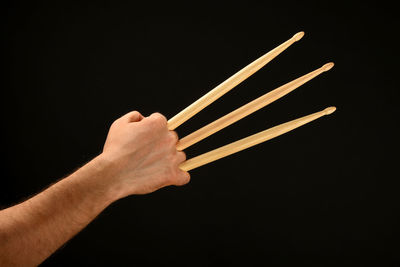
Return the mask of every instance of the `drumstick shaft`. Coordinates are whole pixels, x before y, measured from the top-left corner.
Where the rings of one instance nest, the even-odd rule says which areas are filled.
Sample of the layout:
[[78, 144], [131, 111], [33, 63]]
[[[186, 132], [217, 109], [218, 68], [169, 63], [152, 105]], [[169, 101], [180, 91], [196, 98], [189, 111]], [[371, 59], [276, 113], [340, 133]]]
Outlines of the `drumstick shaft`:
[[188, 147], [202, 140], [220, 130], [232, 124], [254, 112], [262, 108], [280, 98], [289, 93], [310, 80], [314, 78], [323, 72], [327, 71], [333, 67], [334, 63], [327, 63], [322, 67], [296, 79], [248, 103], [211, 123], [188, 135], [179, 140], [177, 144], [177, 150], [183, 150]]
[[180, 164], [179, 168], [185, 171], [189, 171], [193, 169], [209, 163], [245, 149], [266, 141], [283, 134], [288, 132], [312, 121], [326, 115], [333, 113], [337, 109], [334, 107], [329, 107], [322, 111], [311, 114], [280, 125], [274, 127], [255, 134], [237, 141], [200, 155], [190, 159]]
[[183, 110], [168, 121], [168, 129], [173, 130], [199, 112], [207, 106], [222, 96], [264, 66], [274, 58], [286, 49], [292, 44], [302, 38], [304, 34], [303, 32], [299, 32], [291, 38], [282, 44], [277, 47], [256, 60], [235, 74], [212, 90], [203, 96]]

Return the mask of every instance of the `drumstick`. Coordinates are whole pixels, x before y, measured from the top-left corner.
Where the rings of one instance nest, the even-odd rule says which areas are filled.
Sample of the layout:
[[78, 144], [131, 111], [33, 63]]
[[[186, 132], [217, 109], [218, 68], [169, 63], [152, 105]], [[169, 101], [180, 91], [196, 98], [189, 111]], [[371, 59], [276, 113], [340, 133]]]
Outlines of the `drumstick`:
[[322, 111], [311, 114], [282, 124], [263, 131], [229, 144], [200, 155], [190, 159], [180, 164], [180, 169], [184, 171], [189, 171], [193, 169], [209, 163], [232, 154], [266, 141], [283, 134], [310, 122], [323, 116], [333, 113], [336, 109], [335, 107], [328, 107]]
[[182, 150], [202, 140], [220, 130], [230, 125], [256, 111], [262, 108], [280, 98], [289, 93], [310, 80], [314, 78], [323, 72], [327, 71], [333, 67], [334, 63], [327, 63], [322, 67], [296, 79], [248, 103], [211, 123], [188, 135], [179, 140], [177, 144], [177, 150]]
[[304, 32], [299, 32], [291, 38], [274, 49], [267, 53], [248, 65], [219, 85], [213, 89], [193, 103], [173, 117], [168, 121], [168, 129], [173, 130], [199, 112], [207, 106], [222, 96], [236, 86], [260, 69], [295, 42], [299, 40], [304, 36]]

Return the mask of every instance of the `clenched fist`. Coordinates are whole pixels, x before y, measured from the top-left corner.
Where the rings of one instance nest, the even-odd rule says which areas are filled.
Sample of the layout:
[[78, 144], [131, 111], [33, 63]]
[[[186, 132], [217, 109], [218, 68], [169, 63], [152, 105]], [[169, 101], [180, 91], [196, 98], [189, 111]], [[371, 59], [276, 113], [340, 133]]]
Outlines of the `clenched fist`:
[[173, 131], [168, 130], [166, 117], [158, 113], [154, 113], [148, 117], [143, 117], [138, 111], [133, 111], [116, 120], [111, 126], [106, 140], [102, 154], [100, 156], [113, 166], [112, 185], [114, 190], [120, 198], [133, 194], [144, 194], [149, 193], [168, 185], [183, 185], [189, 182], [190, 178], [189, 173], [179, 169], [179, 164], [186, 160], [184, 152], [176, 151], [176, 145], [178, 138], [177, 134]]

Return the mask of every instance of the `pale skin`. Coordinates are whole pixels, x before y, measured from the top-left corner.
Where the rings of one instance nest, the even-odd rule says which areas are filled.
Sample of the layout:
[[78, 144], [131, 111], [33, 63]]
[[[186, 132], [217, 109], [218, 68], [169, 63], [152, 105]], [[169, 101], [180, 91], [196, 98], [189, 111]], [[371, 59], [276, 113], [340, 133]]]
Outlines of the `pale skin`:
[[133, 111], [116, 120], [110, 128], [102, 153], [74, 173], [51, 186], [42, 192], [22, 203], [0, 211], [0, 266], [37, 266], [87, 225], [110, 204], [124, 197], [131, 195], [151, 193], [165, 186], [174, 185], [180, 186], [188, 183], [190, 179], [189, 174], [179, 169], [179, 164], [185, 161], [185, 154], [176, 150], [176, 145], [178, 138], [176, 133], [167, 129], [167, 120], [163, 115], [156, 113], [144, 118], [138, 111]]

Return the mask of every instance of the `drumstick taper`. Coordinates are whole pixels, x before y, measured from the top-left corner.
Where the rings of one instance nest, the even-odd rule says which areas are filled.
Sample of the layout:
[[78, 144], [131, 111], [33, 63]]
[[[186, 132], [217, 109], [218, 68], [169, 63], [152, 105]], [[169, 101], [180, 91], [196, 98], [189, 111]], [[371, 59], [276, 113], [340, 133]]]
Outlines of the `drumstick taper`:
[[267, 53], [248, 65], [219, 85], [213, 89], [193, 103], [173, 117], [168, 121], [168, 129], [173, 130], [199, 112], [207, 106], [222, 96], [236, 86], [260, 69], [282, 52], [295, 42], [299, 40], [304, 36], [304, 32], [299, 32], [291, 38], [274, 49]]
[[186, 136], [179, 140], [176, 147], [180, 151], [202, 140], [220, 130], [232, 124], [254, 112], [262, 108], [280, 98], [291, 92], [300, 86], [324, 72], [332, 68], [334, 64], [332, 62], [326, 64], [320, 68], [315, 70], [292, 81], [252, 101], [233, 111], [209, 124]]
[[200, 155], [190, 159], [180, 164], [180, 169], [185, 171], [189, 171], [196, 168], [209, 163], [245, 149], [266, 141], [283, 134], [310, 122], [323, 116], [333, 113], [336, 109], [335, 107], [328, 107], [322, 111], [311, 114], [282, 124], [263, 131], [229, 144]]

